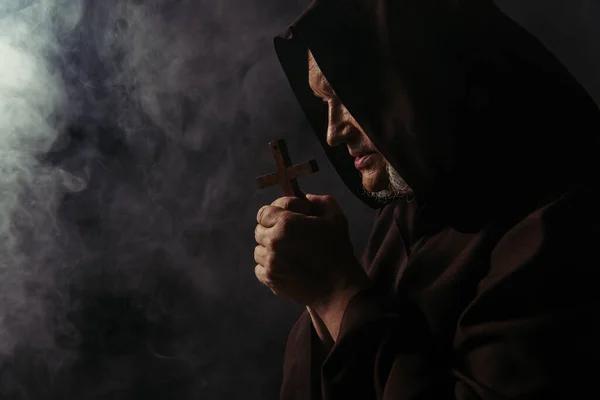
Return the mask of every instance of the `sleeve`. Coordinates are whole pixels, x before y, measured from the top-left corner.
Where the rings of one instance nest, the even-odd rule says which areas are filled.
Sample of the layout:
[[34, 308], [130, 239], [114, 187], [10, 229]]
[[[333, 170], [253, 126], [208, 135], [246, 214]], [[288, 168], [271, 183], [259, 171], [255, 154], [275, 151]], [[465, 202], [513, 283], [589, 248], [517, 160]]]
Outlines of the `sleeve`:
[[[323, 364], [333, 349], [321, 342], [313, 326], [309, 313], [304, 311], [289, 333], [284, 357], [283, 378], [280, 393], [280, 400], [321, 400], [322, 387], [321, 374]], [[394, 206], [388, 206], [377, 209], [371, 240], [378, 244], [379, 236], [385, 237], [394, 221], [391, 217], [385, 217], [393, 212]], [[366, 251], [362, 258], [362, 265], [367, 266], [371, 264], [371, 260], [375, 255]], [[371, 249], [377, 249], [379, 245], [370, 245]]]
[[371, 292], [361, 292], [352, 299], [344, 315], [338, 340], [322, 366], [322, 388], [324, 400], [348, 399], [352, 398], [392, 400], [434, 399], [439, 400], [586, 398], [595, 391], [594, 376], [600, 365], [598, 342], [599, 334], [593, 282], [590, 278], [590, 266], [597, 264], [592, 258], [595, 239], [599, 237], [599, 227], [595, 225], [589, 235], [559, 225], [560, 234], [547, 233], [546, 220], [535, 218], [506, 234], [491, 254], [488, 273], [479, 283], [473, 300], [459, 318], [451, 354], [435, 348], [426, 322], [418, 307], [405, 298], [384, 299]]
[[291, 329], [286, 345], [283, 369], [283, 378], [280, 390], [280, 400], [296, 400], [321, 399], [321, 368], [327, 356], [332, 349], [320, 340], [311, 320], [309, 313], [304, 311]]

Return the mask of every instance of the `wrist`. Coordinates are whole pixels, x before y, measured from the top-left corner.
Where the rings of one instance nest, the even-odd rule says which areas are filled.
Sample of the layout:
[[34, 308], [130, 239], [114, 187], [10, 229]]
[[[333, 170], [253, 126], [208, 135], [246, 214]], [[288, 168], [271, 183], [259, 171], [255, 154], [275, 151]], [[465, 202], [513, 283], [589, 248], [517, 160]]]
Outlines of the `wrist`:
[[347, 285], [334, 291], [328, 296], [315, 302], [310, 306], [321, 319], [327, 328], [334, 341], [337, 341], [340, 326], [346, 310], [352, 299], [357, 293], [370, 287], [370, 281], [367, 277], [364, 281], [355, 283], [351, 285]]

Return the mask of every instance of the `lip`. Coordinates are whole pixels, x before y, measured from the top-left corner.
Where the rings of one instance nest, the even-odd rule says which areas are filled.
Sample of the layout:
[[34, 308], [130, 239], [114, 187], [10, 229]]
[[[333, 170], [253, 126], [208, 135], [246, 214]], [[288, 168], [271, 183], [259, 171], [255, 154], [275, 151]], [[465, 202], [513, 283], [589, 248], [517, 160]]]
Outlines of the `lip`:
[[365, 153], [367, 154], [360, 155], [355, 157], [354, 162], [355, 168], [359, 170], [365, 167], [372, 157], [373, 153]]

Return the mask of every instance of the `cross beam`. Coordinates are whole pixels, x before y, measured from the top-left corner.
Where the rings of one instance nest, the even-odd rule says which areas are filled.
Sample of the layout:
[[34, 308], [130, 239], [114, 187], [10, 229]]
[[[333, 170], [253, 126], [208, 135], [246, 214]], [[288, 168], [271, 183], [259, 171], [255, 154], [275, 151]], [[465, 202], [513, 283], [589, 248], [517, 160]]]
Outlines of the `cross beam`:
[[297, 182], [296, 178], [314, 173], [319, 170], [316, 160], [312, 160], [302, 164], [292, 165], [285, 141], [282, 139], [274, 141], [268, 143], [271, 150], [277, 168], [276, 172], [266, 175], [261, 176], [256, 179], [258, 187], [261, 189], [279, 184], [282, 188], [286, 196], [291, 196], [302, 197], [303, 195]]

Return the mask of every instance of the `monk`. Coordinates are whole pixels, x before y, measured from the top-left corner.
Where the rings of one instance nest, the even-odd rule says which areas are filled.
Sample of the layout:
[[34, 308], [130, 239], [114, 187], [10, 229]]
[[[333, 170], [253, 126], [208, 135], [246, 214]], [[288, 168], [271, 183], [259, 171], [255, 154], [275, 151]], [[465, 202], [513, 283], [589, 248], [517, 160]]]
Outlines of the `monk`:
[[367, 205], [378, 210], [368, 245], [361, 260], [354, 259], [347, 221], [335, 199], [326, 195], [280, 198], [257, 211], [255, 276], [277, 295], [308, 307], [290, 331], [285, 354], [281, 400], [396, 399], [580, 399], [594, 394], [600, 361], [598, 311], [595, 305], [599, 287], [593, 273], [598, 264], [596, 248], [600, 242], [599, 109], [572, 75], [544, 46], [487, 0], [316, 0], [275, 42], [276, 51], [295, 95], [342, 181]]

